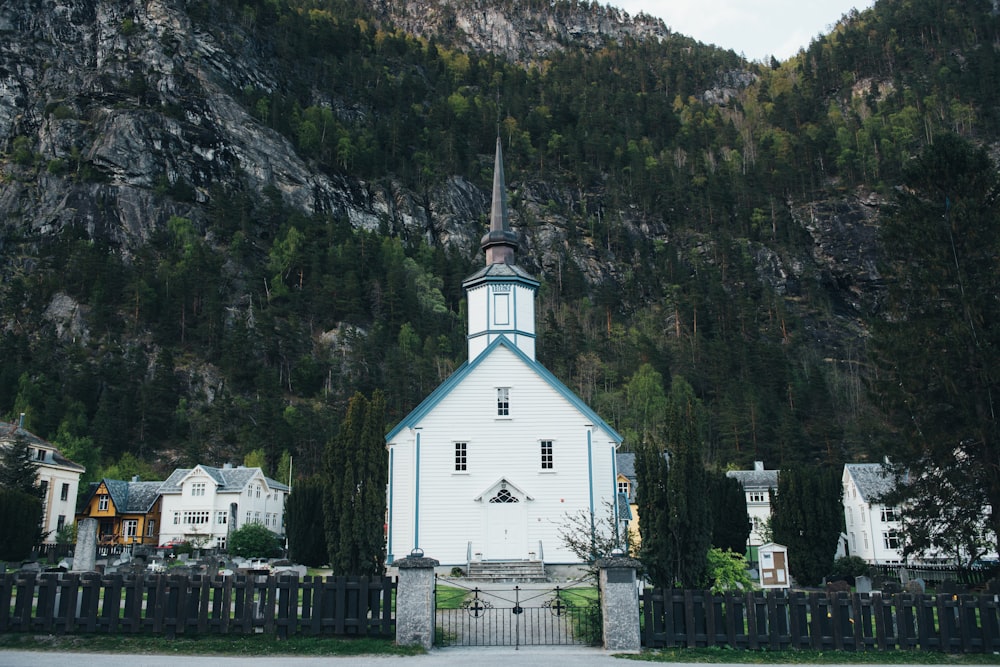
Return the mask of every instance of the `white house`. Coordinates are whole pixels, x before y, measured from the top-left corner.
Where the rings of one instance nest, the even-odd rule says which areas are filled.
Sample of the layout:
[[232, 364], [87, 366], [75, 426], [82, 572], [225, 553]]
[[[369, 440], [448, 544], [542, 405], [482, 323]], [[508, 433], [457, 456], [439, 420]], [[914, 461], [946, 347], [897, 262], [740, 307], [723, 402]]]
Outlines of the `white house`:
[[747, 513], [752, 525], [751, 531], [748, 537], [748, 549], [750, 553], [750, 560], [757, 561], [756, 554], [759, 547], [766, 543], [765, 527], [772, 514], [772, 510], [770, 502], [770, 492], [777, 489], [779, 471], [765, 469], [763, 461], [755, 461], [753, 470], [741, 470], [727, 471], [726, 475], [739, 481], [744, 490], [746, 497]]
[[497, 139], [490, 231], [481, 239], [487, 265], [464, 281], [468, 302], [468, 360], [386, 436], [389, 459], [387, 559], [390, 564], [418, 549], [446, 565], [461, 565], [473, 560], [542, 560], [547, 564], [576, 564], [580, 559], [562, 544], [558, 533], [567, 516], [583, 511], [594, 516], [619, 509], [615, 500], [617, 475], [615, 453], [623, 438], [535, 359], [535, 293], [539, 283], [513, 262], [519, 236], [509, 229], [500, 143]]
[[0, 421], [0, 446], [11, 446], [19, 439], [26, 441], [30, 449], [32, 459], [36, 466], [38, 483], [43, 489], [43, 543], [55, 543], [58, 531], [65, 525], [73, 523], [80, 477], [86, 471], [84, 467], [64, 457], [55, 446], [24, 429], [22, 413], [21, 422], [14, 424]]
[[284, 505], [289, 489], [286, 485], [266, 477], [259, 467], [232, 466], [227, 464], [221, 468], [199, 465], [191, 469], [176, 469], [160, 486], [162, 501], [159, 543], [195, 542], [204, 547], [226, 548], [230, 532], [250, 523], [260, 523], [278, 535], [284, 534]]
[[857, 556], [872, 564], [903, 564], [903, 540], [900, 533], [902, 517], [900, 508], [882, 504], [879, 499], [894, 488], [894, 479], [882, 464], [876, 463], [845, 464], [842, 478], [843, 486], [843, 501], [849, 555]]

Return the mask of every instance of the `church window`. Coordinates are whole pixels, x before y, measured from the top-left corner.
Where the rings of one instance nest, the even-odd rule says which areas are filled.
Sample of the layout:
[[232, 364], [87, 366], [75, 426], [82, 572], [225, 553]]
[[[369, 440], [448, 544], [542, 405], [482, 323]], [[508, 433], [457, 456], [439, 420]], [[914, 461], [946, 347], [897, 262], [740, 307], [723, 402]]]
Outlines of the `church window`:
[[455, 442], [455, 471], [460, 472], [467, 471], [467, 442]]
[[520, 500], [515, 496], [506, 488], [502, 488], [496, 495], [489, 500], [490, 503], [501, 504], [516, 503]]
[[549, 440], [543, 440], [541, 443], [541, 468], [544, 470], [549, 470], [553, 469], [553, 441]]
[[501, 326], [510, 326], [510, 295], [507, 293], [498, 293], [494, 295], [494, 324]]
[[499, 387], [497, 390], [497, 416], [509, 416], [509, 387]]

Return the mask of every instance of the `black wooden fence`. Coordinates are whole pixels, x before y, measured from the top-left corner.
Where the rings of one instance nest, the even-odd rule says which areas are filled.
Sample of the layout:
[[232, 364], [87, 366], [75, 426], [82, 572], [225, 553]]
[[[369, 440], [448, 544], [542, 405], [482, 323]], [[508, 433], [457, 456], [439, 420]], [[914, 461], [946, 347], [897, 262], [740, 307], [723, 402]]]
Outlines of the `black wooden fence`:
[[11, 573], [0, 578], [0, 633], [23, 632], [68, 633], [149, 633], [171, 637], [184, 634], [237, 634], [268, 633], [283, 638], [298, 634], [329, 636], [339, 635], [394, 637], [393, 591], [396, 585], [390, 578], [340, 577], [249, 576], [209, 577], [198, 575], [109, 575], [65, 573]]
[[901, 593], [892, 595], [772, 591], [717, 595], [702, 591], [662, 590], [647, 589], [643, 594], [643, 645], [648, 648], [701, 647], [729, 647], [739, 649], [804, 649], [858, 651], [905, 649], [974, 653], [1000, 652], [1000, 627], [998, 623], [998, 597], [993, 595], [922, 595]]

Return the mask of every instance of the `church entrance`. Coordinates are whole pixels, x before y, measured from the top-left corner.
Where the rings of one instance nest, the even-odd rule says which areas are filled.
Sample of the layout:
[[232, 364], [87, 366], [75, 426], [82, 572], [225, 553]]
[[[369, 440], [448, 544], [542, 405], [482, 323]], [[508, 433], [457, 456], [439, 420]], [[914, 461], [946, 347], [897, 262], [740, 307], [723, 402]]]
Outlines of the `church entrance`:
[[494, 494], [486, 498], [486, 552], [483, 556], [489, 560], [514, 560], [527, 558], [527, 509], [525, 498], [504, 481], [499, 485]]

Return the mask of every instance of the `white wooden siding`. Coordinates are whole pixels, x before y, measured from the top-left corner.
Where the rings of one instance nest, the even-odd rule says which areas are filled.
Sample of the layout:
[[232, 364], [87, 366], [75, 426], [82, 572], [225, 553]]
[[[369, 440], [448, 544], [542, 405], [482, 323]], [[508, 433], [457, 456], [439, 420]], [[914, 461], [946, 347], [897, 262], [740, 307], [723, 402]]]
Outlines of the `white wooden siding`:
[[[577, 562], [577, 558], [562, 545], [557, 535], [568, 514], [590, 509], [589, 469], [592, 465], [595, 510], [600, 516], [615, 492], [613, 444], [611, 435], [590, 425], [588, 418], [511, 351], [500, 345], [413, 428], [401, 431], [390, 445], [394, 450], [392, 540], [390, 547], [395, 558], [406, 556], [415, 545], [443, 564], [465, 564], [470, 547], [487, 558], [486, 494], [503, 478], [529, 496], [526, 502], [526, 551], [536, 551], [541, 540], [546, 562]], [[416, 437], [420, 441], [419, 484], [419, 523], [414, 525], [413, 492]], [[454, 442], [468, 442], [468, 469], [463, 473], [454, 471]], [[496, 387], [510, 387], [510, 417], [497, 416]], [[541, 469], [540, 443], [542, 439], [553, 440], [554, 469]], [[588, 433], [591, 429], [591, 459], [588, 464]]]

